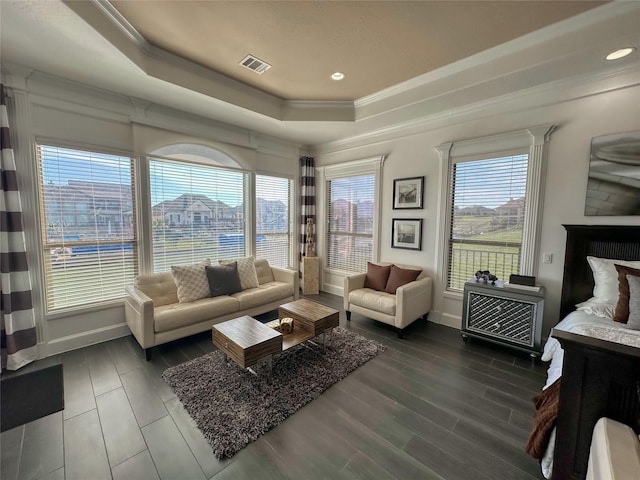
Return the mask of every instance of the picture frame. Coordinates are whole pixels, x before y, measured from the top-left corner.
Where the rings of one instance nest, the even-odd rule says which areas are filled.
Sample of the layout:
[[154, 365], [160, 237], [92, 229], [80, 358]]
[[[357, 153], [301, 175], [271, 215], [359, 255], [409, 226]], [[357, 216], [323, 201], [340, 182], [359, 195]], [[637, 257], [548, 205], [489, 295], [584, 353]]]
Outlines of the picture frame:
[[392, 221], [392, 239], [391, 248], [397, 248], [421, 251], [422, 233], [422, 227], [423, 219], [404, 219], [394, 218]]
[[393, 209], [423, 209], [424, 176], [419, 177], [413, 177], [397, 179], [394, 179], [393, 188]]

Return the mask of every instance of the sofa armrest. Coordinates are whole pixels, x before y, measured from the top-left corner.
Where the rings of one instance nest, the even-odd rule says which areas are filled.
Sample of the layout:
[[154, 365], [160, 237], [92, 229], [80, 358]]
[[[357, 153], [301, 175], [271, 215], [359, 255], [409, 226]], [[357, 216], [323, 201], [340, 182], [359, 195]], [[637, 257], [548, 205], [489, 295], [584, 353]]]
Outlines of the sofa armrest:
[[155, 345], [154, 316], [154, 307], [152, 299], [140, 290], [132, 286], [127, 286], [125, 290], [126, 291], [125, 304], [125, 315], [126, 321], [132, 333], [142, 348], [149, 348]]
[[299, 299], [299, 279], [298, 272], [294, 270], [275, 267], [271, 267], [275, 282], [276, 281], [286, 283], [292, 285], [293, 289], [293, 294], [295, 299]]
[[396, 292], [396, 315], [395, 326], [401, 330], [418, 318], [426, 314], [431, 310], [432, 294], [432, 279], [428, 277], [424, 277], [399, 287]]
[[358, 274], [345, 277], [344, 276], [343, 296], [343, 303], [345, 310], [349, 311], [349, 293], [354, 290], [364, 288], [365, 279], [366, 275], [365, 273]]

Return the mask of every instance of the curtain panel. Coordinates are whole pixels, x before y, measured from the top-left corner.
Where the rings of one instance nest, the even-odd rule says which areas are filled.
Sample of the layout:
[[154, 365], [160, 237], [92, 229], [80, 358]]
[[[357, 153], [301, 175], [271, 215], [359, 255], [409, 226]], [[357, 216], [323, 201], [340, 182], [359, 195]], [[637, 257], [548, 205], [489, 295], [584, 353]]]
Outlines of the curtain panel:
[[0, 131], [1, 158], [0, 163], [0, 274], [1, 281], [0, 304], [0, 314], [1, 328], [0, 337], [2, 369], [15, 370], [37, 359], [37, 335], [33, 308], [31, 283], [27, 263], [20, 194], [18, 188], [15, 160], [10, 138], [7, 105], [7, 93], [5, 87], [0, 84], [0, 114], [1, 118]]
[[301, 184], [301, 201], [300, 230], [300, 249], [299, 262], [302, 262], [302, 256], [307, 254], [305, 250], [307, 241], [306, 234], [306, 229], [307, 219], [311, 218], [315, 227], [316, 223], [316, 210], [315, 187], [315, 170], [314, 157], [300, 157]]

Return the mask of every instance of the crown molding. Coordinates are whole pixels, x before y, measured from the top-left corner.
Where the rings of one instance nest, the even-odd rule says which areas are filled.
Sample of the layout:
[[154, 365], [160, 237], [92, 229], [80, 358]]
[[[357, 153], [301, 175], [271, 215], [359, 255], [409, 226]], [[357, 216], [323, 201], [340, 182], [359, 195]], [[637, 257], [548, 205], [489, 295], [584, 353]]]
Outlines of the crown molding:
[[399, 138], [435, 128], [439, 128], [486, 117], [543, 107], [640, 85], [640, 65], [635, 62], [622, 69], [598, 74], [584, 74], [573, 78], [560, 80], [476, 102], [459, 108], [445, 110], [432, 114], [428, 114], [403, 122], [396, 122], [384, 127], [369, 130], [365, 133], [310, 147], [311, 155], [329, 154]]
[[557, 23], [548, 26], [458, 61], [369, 95], [355, 100], [354, 104], [356, 109], [400, 95], [434, 82], [488, 63], [507, 56], [519, 53], [534, 46], [537, 46], [573, 32], [593, 26], [601, 22], [636, 11], [638, 7], [637, 2], [611, 2]]

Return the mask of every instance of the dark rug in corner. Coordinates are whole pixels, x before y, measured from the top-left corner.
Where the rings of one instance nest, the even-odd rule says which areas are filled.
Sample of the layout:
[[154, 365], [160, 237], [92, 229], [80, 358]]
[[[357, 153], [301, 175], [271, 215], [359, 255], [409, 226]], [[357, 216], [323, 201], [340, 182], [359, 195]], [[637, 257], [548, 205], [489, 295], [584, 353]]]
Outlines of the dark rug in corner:
[[8, 430], [64, 409], [63, 364], [58, 364], [42, 368], [38, 366], [36, 361], [36, 364], [25, 367], [25, 372], [19, 371], [3, 377], [0, 383], [1, 404], [0, 413], [0, 432]]
[[230, 457], [268, 431], [357, 368], [383, 351], [385, 346], [339, 327], [334, 330], [332, 339], [324, 354], [321, 345], [298, 345], [274, 357], [271, 384], [266, 374], [256, 375], [242, 369], [233, 361], [227, 363], [222, 352], [216, 351], [166, 370], [161, 376], [172, 388], [211, 446], [216, 457], [221, 459]]

